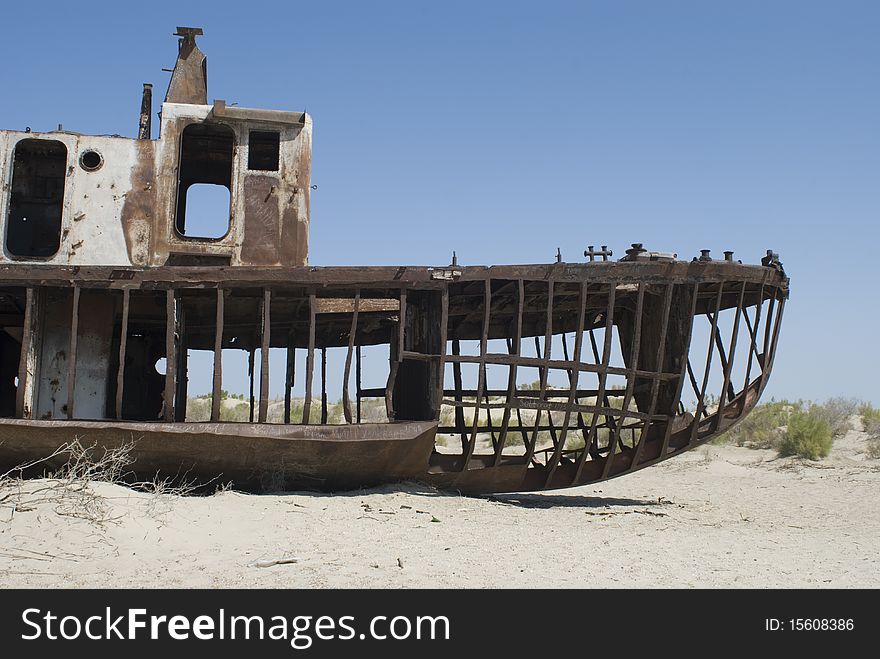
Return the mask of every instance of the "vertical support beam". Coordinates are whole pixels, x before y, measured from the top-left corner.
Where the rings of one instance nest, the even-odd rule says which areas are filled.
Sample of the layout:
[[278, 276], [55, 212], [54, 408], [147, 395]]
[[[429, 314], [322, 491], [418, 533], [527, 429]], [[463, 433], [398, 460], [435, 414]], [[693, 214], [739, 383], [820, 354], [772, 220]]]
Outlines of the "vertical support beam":
[[[558, 442], [558, 438], [552, 417], [552, 410], [547, 411], [548, 418], [547, 422], [548, 426], [548, 430], [554, 450], [554, 452]], [[542, 358], [542, 352], [539, 337], [534, 337], [536, 357], [540, 359]], [[540, 380], [544, 380], [549, 374], [548, 366], [539, 367], [539, 372], [541, 373]], [[547, 355], [544, 359], [550, 359]]]
[[[394, 421], [396, 417], [396, 413], [393, 402], [393, 394], [399, 368], [403, 358], [402, 354], [404, 350], [406, 317], [407, 309], [407, 288], [401, 288], [399, 298], [399, 309], [398, 332], [396, 338], [392, 340], [392, 354], [389, 355], [390, 362], [389, 375], [386, 385], [385, 397], [386, 411], [389, 421]], [[394, 350], [394, 344], [396, 341], [396, 350]]]
[[175, 410], [174, 421], [179, 422], [185, 421], [188, 398], [188, 360], [187, 337], [187, 311], [182, 298], [177, 298], [177, 307], [176, 356], [176, 369]]
[[[605, 322], [603, 349], [601, 364], [598, 370], [599, 376], [599, 387], [596, 398], [596, 407], [600, 407], [605, 399], [606, 392], [607, 374], [611, 356], [611, 344], [616, 296], [616, 282], [611, 282], [609, 285]], [[585, 446], [579, 457], [577, 467], [573, 481], [573, 485], [579, 482], [587, 456], [597, 448], [597, 426], [599, 414], [593, 413], [589, 432], [585, 440]]]
[[[351, 326], [349, 336], [349, 341], [344, 369], [342, 397], [343, 405], [343, 411], [346, 422], [350, 424], [353, 422], [349, 389], [351, 366], [355, 346], [360, 300], [360, 290], [358, 289], [355, 295]], [[357, 399], [359, 408], [360, 402], [360, 390], [358, 381]]]
[[302, 424], [309, 424], [314, 368], [315, 335], [316, 333], [316, 298], [314, 293], [309, 293], [309, 322], [308, 347], [306, 369], [305, 389], [303, 409]]
[[122, 420], [122, 408], [124, 392], [124, 378], [128, 331], [130, 300], [130, 289], [126, 288], [123, 291], [123, 299], [121, 328], [118, 361], [118, 368], [116, 382], [115, 411], [115, 416], [117, 420]]
[[357, 344], [356, 351], [356, 419], [358, 424], [360, 424], [362, 420], [362, 387], [361, 346]]
[[689, 442], [690, 446], [696, 441], [702, 413], [705, 408], [705, 398], [706, 390], [711, 369], [712, 358], [715, 346], [715, 338], [717, 330], [717, 323], [721, 308], [722, 302], [724, 282], [719, 282], [715, 308], [715, 312], [712, 317], [711, 325], [711, 333], [708, 342], [708, 351], [703, 379], [697, 402], [695, 417], [693, 422]]
[[747, 363], [744, 380], [743, 390], [747, 389], [749, 385], [753, 359], [757, 354], [757, 330], [760, 324], [764, 293], [765, 288], [765, 284], [762, 282], [758, 297], [758, 302], [756, 306], [756, 314], [754, 327], [751, 325], [748, 314], [747, 309], [743, 308], [743, 314], [749, 334], [750, 340], [750, 344]]
[[174, 416], [177, 366], [175, 337], [177, 321], [177, 312], [174, 288], [169, 288], [166, 292], [166, 338], [165, 342], [166, 354], [166, 367], [164, 397], [164, 420], [170, 422], [174, 420]]
[[[638, 367], [641, 345], [642, 323], [645, 293], [645, 284], [642, 280], [638, 286], [638, 294], [634, 322], [634, 331], [630, 348], [631, 364], [628, 368], [627, 384], [620, 417], [612, 437], [609, 441], [609, 449], [603, 469], [603, 479], [611, 476], [611, 471], [621, 433], [632, 398], [636, 377], [635, 372]], [[646, 425], [651, 422], [647, 419]]]
[[[716, 347], [718, 351], [719, 356], [722, 369], [722, 373], [728, 370], [728, 361], [727, 354], [724, 348], [720, 330], [716, 323], [714, 335]], [[730, 389], [728, 393], [730, 398], [734, 398], [734, 392], [732, 386], [728, 381], [729, 390]], [[710, 323], [712, 322], [712, 318], [710, 314], [707, 317]], [[724, 398], [724, 392], [718, 402], [722, 402]]]
[[[551, 358], [552, 336], [552, 321], [554, 290], [554, 280], [550, 279], [547, 283], [548, 287], [547, 298], [545, 326], [545, 338], [543, 355], [538, 355], [542, 360], [544, 364], [541, 368], [540, 387], [538, 401], [542, 402], [545, 401], [548, 372], [547, 364]], [[542, 410], [539, 408], [535, 410], [535, 420], [532, 435], [532, 439], [529, 445], [526, 455], [526, 464], [530, 463], [535, 453], [539, 430]], [[550, 411], [548, 409], [548, 418], [552, 419]]]
[[[691, 343], [693, 334], [693, 327], [699, 291], [699, 283], [695, 283], [693, 287], [692, 297], [689, 316], [690, 318], [687, 328], [682, 359], [683, 363], [680, 370], [673, 401], [677, 406], [680, 402], [681, 394], [683, 389], [685, 376], [690, 370], [689, 356]], [[667, 453], [672, 432], [674, 415], [669, 417], [666, 428], [661, 449], [658, 460], [664, 459]], [[695, 414], [695, 420], [699, 418]]]
[[393, 403], [393, 392], [400, 363], [392, 354], [390, 361], [389, 375], [386, 383], [385, 396], [385, 400], [386, 414], [389, 421], [395, 421], [396, 414]]
[[729, 345], [727, 362], [724, 369], [722, 389], [719, 398], [719, 402], [714, 421], [713, 428], [717, 432], [727, 401], [728, 389], [730, 387], [729, 397], [731, 401], [735, 396], [735, 392], [731, 384], [731, 375], [734, 362], [738, 338], [740, 320], [743, 309], [744, 297], [747, 283], [743, 281], [741, 289], [730, 341]]
[[[467, 449], [464, 455], [461, 470], [466, 472], [470, 460], [474, 453], [479, 424], [479, 416], [481, 403], [486, 380], [486, 364], [487, 344], [491, 310], [491, 278], [486, 278], [484, 282], [483, 320], [480, 343], [480, 357], [477, 388], [475, 400], [473, 420], [470, 438], [467, 444]], [[487, 408], [487, 414], [491, 414], [491, 409]]]
[[656, 411], [660, 384], [660, 380], [655, 376], [664, 371], [666, 346], [673, 296], [674, 284], [670, 282], [666, 286], [659, 341], [655, 362], [656, 368], [655, 375], [652, 382], [650, 403], [648, 409], [648, 418], [642, 428], [636, 450], [630, 467], [638, 466], [644, 447], [653, 423], [653, 417]]
[[[517, 376], [517, 364], [513, 359], [509, 368], [508, 387], [501, 427], [499, 434], [499, 439], [495, 449], [494, 466], [499, 465], [506, 440], [510, 421], [512, 405], [516, 404], [519, 413], [518, 402], [515, 403]], [[522, 332], [522, 324], [524, 300], [524, 281], [520, 279], [517, 283], [517, 299], [516, 316], [514, 330], [514, 336], [508, 352], [519, 357]]]
[[326, 381], [327, 371], [327, 360], [326, 347], [321, 347], [321, 385], [322, 389], [321, 402], [321, 424], [323, 425], [327, 424], [328, 418], [328, 402]]
[[[566, 409], [558, 441], [551, 459], [547, 465], [548, 469], [545, 486], [549, 488], [563, 452], [571, 419], [572, 407], [576, 401], [580, 368], [586, 309], [587, 295], [587, 284], [582, 281], [579, 288], [579, 300], [578, 307], [579, 313], [572, 359], [575, 365], [569, 372], [570, 386]], [[565, 334], [563, 334], [563, 347], [566, 353]], [[568, 361], [567, 353], [564, 358]], [[585, 444], [584, 450], [588, 450]]]
[[291, 391], [293, 387], [295, 375], [295, 355], [296, 349], [294, 343], [294, 333], [292, 329], [288, 333], [287, 339], [286, 360], [285, 388], [284, 403], [284, 424], [291, 424]]
[[70, 338], [68, 356], [67, 401], [67, 409], [66, 413], [68, 419], [74, 419], [74, 409], [76, 378], [77, 344], [78, 336], [79, 310], [80, 294], [81, 290], [78, 285], [74, 285], [73, 290], [71, 323]]
[[767, 368], [762, 387], [765, 386], [768, 378], [772, 369], [777, 347], [782, 318], [786, 300], [784, 296], [780, 301], [774, 325], [772, 341], [769, 354], [769, 359], [764, 358], [767, 363]]
[[225, 297], [224, 290], [218, 287], [216, 291], [215, 339], [214, 344], [213, 367], [212, 394], [212, 402], [211, 421], [216, 422], [220, 420], [221, 407], [222, 401], [221, 397], [222, 387], [222, 345], [224, 329], [225, 307]]
[[34, 339], [35, 327], [39, 315], [37, 305], [38, 291], [29, 286], [26, 290], [25, 310], [20, 358], [18, 372], [18, 386], [16, 392], [16, 418], [32, 418], [33, 394], [35, 390], [36, 370], [36, 343]]
[[[467, 449], [467, 437], [464, 422], [464, 408], [458, 404], [454, 409], [454, 417], [456, 429], [460, 433], [462, 452], [463, 456]], [[453, 362], [453, 385], [455, 389], [454, 400], [458, 402], [463, 402], [462, 389], [462, 380], [461, 363], [457, 360]], [[452, 352], [453, 356], [460, 356], [460, 342], [457, 338], [452, 340]]]
[[445, 382], [445, 374], [446, 352], [448, 332], [448, 318], [449, 296], [448, 285], [444, 285], [441, 297], [441, 314], [439, 332], [439, 342], [440, 346], [438, 362], [437, 378], [435, 398], [436, 398], [436, 419], [440, 419]]
[[260, 382], [259, 423], [265, 423], [267, 420], [269, 397], [269, 359], [271, 332], [271, 290], [267, 288], [263, 290], [263, 301], [261, 349], [261, 378]]
[[774, 312], [778, 290], [774, 289], [773, 294], [768, 304], [768, 309], [767, 316], [765, 320], [765, 326], [763, 350], [761, 354], [760, 364], [762, 371], [762, 377], [766, 382], [766, 374], [768, 363], [768, 356], [771, 334], [772, 322], [774, 318]]
[[255, 397], [255, 349], [254, 345], [255, 337], [252, 337], [252, 341], [249, 347], [248, 360], [249, 390], [249, 422], [254, 423]]

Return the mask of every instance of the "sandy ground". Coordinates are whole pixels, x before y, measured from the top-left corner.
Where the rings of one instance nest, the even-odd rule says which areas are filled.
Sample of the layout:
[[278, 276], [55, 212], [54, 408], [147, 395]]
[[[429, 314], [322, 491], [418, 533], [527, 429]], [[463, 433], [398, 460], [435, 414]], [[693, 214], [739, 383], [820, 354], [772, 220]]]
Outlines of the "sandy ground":
[[[642, 472], [595, 486], [545, 493], [469, 498], [442, 493], [411, 484], [333, 495], [305, 494], [257, 495], [223, 492], [205, 498], [138, 493], [106, 482], [96, 484], [94, 505], [104, 512], [102, 523], [70, 516], [70, 503], [47, 502], [16, 508], [0, 503], [0, 584], [4, 587], [632, 587], [880, 587], [880, 460], [865, 459], [865, 435], [854, 431], [837, 441], [831, 455], [819, 463], [777, 458], [774, 452], [724, 446], [706, 446]], [[46, 481], [28, 481], [26, 488], [39, 488]]]

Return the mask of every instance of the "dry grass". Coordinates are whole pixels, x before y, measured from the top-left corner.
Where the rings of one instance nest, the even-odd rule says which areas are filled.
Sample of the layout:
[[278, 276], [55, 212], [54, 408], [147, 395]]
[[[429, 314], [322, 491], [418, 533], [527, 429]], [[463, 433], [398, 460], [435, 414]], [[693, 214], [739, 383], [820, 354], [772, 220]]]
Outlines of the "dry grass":
[[[135, 459], [131, 455], [136, 443], [136, 439], [111, 448], [83, 444], [79, 438], [75, 438], [44, 458], [20, 465], [0, 475], [0, 506], [11, 508], [11, 515], [45, 506], [51, 507], [57, 515], [81, 519], [101, 526], [112, 522], [108, 500], [94, 488], [97, 482], [124, 485], [152, 495], [147, 502], [148, 513], [159, 515], [173, 497], [191, 494], [197, 488], [194, 483], [155, 478], [151, 481], [131, 482], [129, 467]], [[64, 455], [68, 458], [57, 471], [48, 471], [45, 478], [34, 480], [25, 477], [26, 473], [57, 463]]]

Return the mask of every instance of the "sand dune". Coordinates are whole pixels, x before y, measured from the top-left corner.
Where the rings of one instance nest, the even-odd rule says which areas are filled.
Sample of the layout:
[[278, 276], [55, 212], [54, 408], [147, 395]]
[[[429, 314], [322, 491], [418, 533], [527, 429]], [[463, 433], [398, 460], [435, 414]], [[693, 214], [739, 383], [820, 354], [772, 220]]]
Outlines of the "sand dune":
[[[102, 482], [92, 486], [103, 522], [74, 517], [59, 501], [38, 503], [13, 510], [8, 499], [0, 505], [0, 583], [7, 587], [507, 587], [880, 587], [880, 515], [876, 512], [880, 485], [880, 461], [864, 457], [865, 435], [854, 431], [837, 441], [831, 455], [820, 463], [777, 457], [774, 452], [732, 447], [708, 446], [633, 475], [594, 486], [553, 492], [468, 498], [411, 484], [338, 494], [247, 495], [228, 491], [203, 498], [141, 493]], [[23, 485], [30, 492], [48, 483], [31, 480]]]

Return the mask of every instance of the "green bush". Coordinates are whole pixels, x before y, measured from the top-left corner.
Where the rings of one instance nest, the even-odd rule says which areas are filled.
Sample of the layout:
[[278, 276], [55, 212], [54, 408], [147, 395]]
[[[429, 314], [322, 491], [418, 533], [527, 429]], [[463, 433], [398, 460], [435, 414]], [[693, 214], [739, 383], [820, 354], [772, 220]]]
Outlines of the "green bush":
[[771, 448], [780, 442], [784, 433], [782, 429], [786, 426], [791, 415], [800, 412], [804, 405], [801, 401], [780, 400], [758, 405], [738, 424], [713, 441], [717, 443], [731, 442], [738, 446], [747, 446], [751, 448]]
[[833, 443], [833, 435], [831, 426], [819, 410], [812, 409], [807, 412], [794, 412], [789, 416], [786, 430], [779, 444], [778, 450], [780, 456], [787, 456], [794, 455], [811, 460], [818, 460], [828, 455]]

